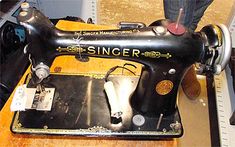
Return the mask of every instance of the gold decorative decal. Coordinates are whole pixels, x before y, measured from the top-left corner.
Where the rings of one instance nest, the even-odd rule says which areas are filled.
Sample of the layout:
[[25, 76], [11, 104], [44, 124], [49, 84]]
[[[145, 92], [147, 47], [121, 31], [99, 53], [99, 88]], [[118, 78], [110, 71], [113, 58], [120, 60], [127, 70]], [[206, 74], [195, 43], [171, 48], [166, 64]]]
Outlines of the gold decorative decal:
[[137, 29], [133, 29], [131, 30], [110, 30], [104, 31], [106, 30], [102, 31], [82, 31], [76, 32], [75, 31], [74, 36], [77, 36], [74, 38], [78, 38], [83, 35], [112, 35], [125, 34], [129, 34], [141, 32]]
[[173, 56], [169, 53], [163, 54], [159, 52], [155, 51], [147, 52], [147, 51], [141, 54], [144, 55], [142, 56], [153, 58], [158, 58], [163, 57], [167, 59]]
[[78, 45], [72, 45], [65, 48], [58, 47], [56, 50], [59, 52], [77, 53], [82, 54], [80, 53], [85, 53], [91, 55], [97, 55], [114, 56], [119, 56], [128, 57], [139, 58], [141, 55], [148, 58], [164, 58], [168, 59], [172, 57], [173, 56], [169, 53], [164, 54], [160, 52], [156, 51], [149, 51], [151, 52], [146, 51], [142, 53], [140, 49], [128, 48], [109, 47], [95, 46], [91, 46], [85, 47], [83, 48]]
[[159, 83], [157, 83], [156, 87], [155, 91], [156, 89], [156, 92], [160, 95], [165, 95], [169, 93], [173, 88], [173, 82], [169, 80], [164, 80], [160, 81]]
[[69, 46], [66, 48], [60, 48], [62, 47], [57, 48], [57, 51], [62, 52], [76, 53], [80, 53], [83, 52], [84, 49], [78, 46]]

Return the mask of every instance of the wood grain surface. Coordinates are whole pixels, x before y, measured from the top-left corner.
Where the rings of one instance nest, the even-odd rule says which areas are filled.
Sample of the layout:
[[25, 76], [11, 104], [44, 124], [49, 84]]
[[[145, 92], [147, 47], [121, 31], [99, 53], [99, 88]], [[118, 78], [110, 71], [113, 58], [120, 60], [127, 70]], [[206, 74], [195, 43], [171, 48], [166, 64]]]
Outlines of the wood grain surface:
[[[121, 21], [142, 22], [147, 24], [148, 25], [153, 22], [159, 19], [164, 19], [163, 0], [116, 0], [98, 0], [99, 4], [98, 22], [99, 24], [116, 26], [114, 25], [118, 24]], [[213, 24], [222, 23], [226, 24], [230, 16], [231, 11], [234, 4], [234, 0], [213, 0], [212, 4], [209, 6], [201, 20], [198, 26], [198, 30], [199, 30], [204, 26], [208, 24]]]

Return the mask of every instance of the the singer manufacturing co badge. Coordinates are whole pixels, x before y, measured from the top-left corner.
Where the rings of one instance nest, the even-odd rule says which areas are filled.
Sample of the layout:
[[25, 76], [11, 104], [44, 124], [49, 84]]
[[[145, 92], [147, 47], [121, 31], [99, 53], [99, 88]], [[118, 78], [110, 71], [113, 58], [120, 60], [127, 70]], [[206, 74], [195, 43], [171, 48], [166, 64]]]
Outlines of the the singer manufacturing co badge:
[[167, 94], [172, 90], [173, 86], [173, 82], [172, 82], [169, 80], [164, 80], [160, 81], [158, 84], [157, 82], [156, 88], [157, 89], [155, 89], [158, 94], [161, 95], [166, 95]]

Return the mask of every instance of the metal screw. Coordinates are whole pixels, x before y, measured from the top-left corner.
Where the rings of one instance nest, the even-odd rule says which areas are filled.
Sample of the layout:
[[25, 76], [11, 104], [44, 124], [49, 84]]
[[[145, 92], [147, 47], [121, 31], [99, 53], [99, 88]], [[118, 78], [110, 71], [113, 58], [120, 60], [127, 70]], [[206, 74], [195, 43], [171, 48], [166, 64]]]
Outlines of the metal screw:
[[166, 29], [162, 26], [158, 26], [153, 28], [154, 32], [158, 35], [164, 35], [166, 33]]
[[178, 132], [181, 128], [181, 122], [180, 124], [177, 120], [175, 123], [170, 124], [170, 126], [174, 132], [175, 131]]
[[135, 115], [132, 119], [132, 120], [134, 124], [134, 125], [138, 126], [142, 126], [145, 122], [145, 119], [142, 115], [139, 114]]
[[167, 72], [170, 74], [175, 74], [176, 72], [176, 70], [175, 69], [171, 69]]

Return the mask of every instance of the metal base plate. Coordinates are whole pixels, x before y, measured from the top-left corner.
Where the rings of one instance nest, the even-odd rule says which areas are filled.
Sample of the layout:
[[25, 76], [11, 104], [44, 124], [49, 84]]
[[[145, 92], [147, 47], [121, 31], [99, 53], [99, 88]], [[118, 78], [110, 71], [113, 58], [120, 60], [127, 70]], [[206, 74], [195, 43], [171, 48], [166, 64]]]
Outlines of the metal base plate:
[[[159, 117], [153, 117], [151, 118], [143, 115], [144, 119], [144, 124], [141, 126], [136, 126], [133, 122], [133, 117], [139, 114], [139, 113], [132, 109], [129, 103], [129, 99], [135, 88], [138, 81], [138, 77], [124, 76], [110, 76], [110, 79], [113, 83], [120, 101], [121, 109], [123, 113], [121, 123], [115, 124], [111, 124], [110, 112], [110, 108], [107, 97], [104, 91], [104, 82], [103, 75], [94, 76], [76, 75], [50, 75], [49, 79], [44, 80], [44, 86], [50, 88], [55, 88], [55, 93], [52, 106], [52, 110], [48, 112], [44, 111], [29, 110], [22, 112], [16, 112], [13, 119], [11, 127], [12, 132], [17, 133], [43, 134], [72, 135], [104, 137], [113, 137], [130, 138], [149, 139], [172, 138], [180, 137], [183, 133], [183, 129], [181, 125], [181, 121], [178, 109], [172, 114], [168, 116], [163, 116], [159, 124]], [[30, 81], [27, 87], [33, 87]], [[180, 127], [175, 127], [175, 124], [180, 124]], [[157, 125], [160, 127], [157, 129]]]

